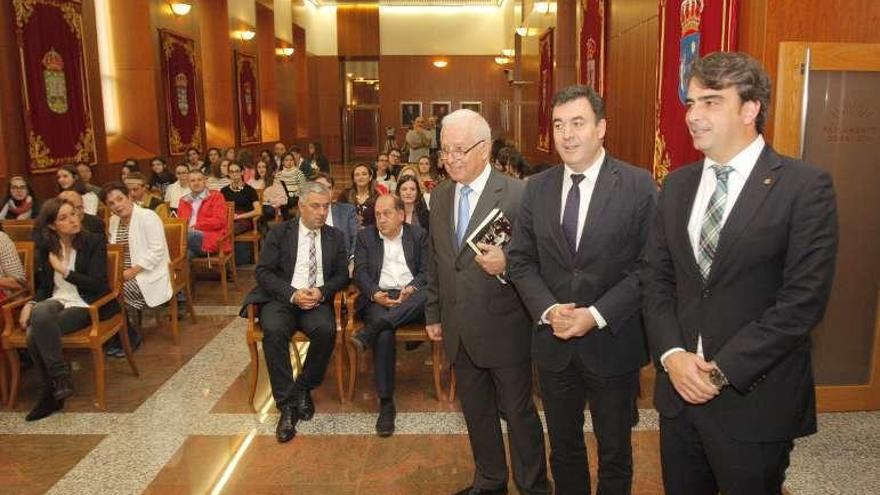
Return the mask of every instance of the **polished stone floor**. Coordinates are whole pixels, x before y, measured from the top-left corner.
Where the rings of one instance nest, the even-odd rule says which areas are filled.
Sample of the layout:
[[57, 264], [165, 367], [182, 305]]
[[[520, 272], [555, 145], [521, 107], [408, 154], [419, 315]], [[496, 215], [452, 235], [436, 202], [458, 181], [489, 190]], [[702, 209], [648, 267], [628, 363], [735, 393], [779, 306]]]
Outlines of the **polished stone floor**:
[[[312, 421], [300, 424], [298, 436], [289, 444], [277, 445], [273, 435], [277, 417], [262, 368], [254, 406], [248, 403], [248, 353], [244, 344], [245, 325], [234, 306], [223, 306], [218, 283], [199, 280], [196, 287], [198, 323], [183, 319], [180, 346], [173, 345], [169, 331], [158, 324], [153, 313], [144, 318], [146, 344], [135, 354], [142, 374], [135, 378], [123, 360], [111, 360], [107, 371], [107, 411], [99, 411], [94, 405], [91, 356], [86, 352], [70, 352], [77, 394], [69, 400], [63, 413], [32, 424], [22, 419], [36, 399], [34, 372], [26, 372], [15, 410], [0, 409], [0, 494], [134, 494], [263, 493], [330, 494], [449, 494], [469, 484], [473, 470], [464, 423], [456, 404], [436, 400], [430, 371], [428, 346], [398, 353], [397, 435], [383, 440], [373, 435], [376, 403], [369, 366], [361, 371], [353, 402], [340, 404], [331, 367], [324, 383], [314, 394], [318, 413]], [[798, 442], [788, 474], [787, 490], [793, 495], [880, 493], [880, 413], [821, 414], [819, 434]], [[647, 399], [639, 400], [641, 420], [633, 435], [635, 462], [634, 494], [661, 494], [657, 418]], [[238, 301], [253, 284], [253, 271], [240, 270], [239, 287], [231, 289], [230, 301]], [[591, 455], [596, 449], [589, 422], [584, 431]], [[650, 371], [643, 378], [643, 396], [650, 397]]]

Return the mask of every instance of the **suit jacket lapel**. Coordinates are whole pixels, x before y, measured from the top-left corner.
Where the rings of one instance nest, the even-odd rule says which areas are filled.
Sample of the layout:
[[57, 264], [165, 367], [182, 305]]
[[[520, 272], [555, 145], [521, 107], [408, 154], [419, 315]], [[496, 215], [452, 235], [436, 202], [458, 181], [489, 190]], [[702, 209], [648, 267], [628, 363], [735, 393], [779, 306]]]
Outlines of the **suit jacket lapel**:
[[288, 224], [288, 238], [287, 247], [291, 250], [289, 254], [291, 262], [289, 266], [291, 282], [294, 273], [297, 259], [298, 247], [299, 219], [296, 218]]
[[322, 258], [321, 267], [325, 284], [328, 277], [328, 268], [333, 266], [335, 250], [334, 247], [335, 237], [332, 230], [329, 226], [323, 225], [320, 230], [321, 242], [321, 254]]
[[406, 227], [408, 226], [404, 224], [402, 234], [402, 244], [406, 263], [413, 277], [417, 272], [415, 262], [414, 243], [411, 230]]
[[[566, 266], [571, 266], [573, 263], [573, 257], [571, 250], [563, 232], [560, 219], [562, 212], [563, 203], [561, 199], [560, 201], [565, 173], [565, 169], [564, 165], [559, 165], [555, 168], [554, 175], [550, 181], [550, 189], [548, 193], [547, 201], [542, 201], [547, 207], [547, 216], [543, 219], [550, 222], [550, 231], [552, 236], [555, 241], [555, 246]], [[541, 216], [535, 215], [533, 218], [533, 223], [542, 221]]]
[[[703, 279], [700, 271], [689, 235], [688, 226], [697, 192], [701, 180], [703, 168], [703, 160], [689, 169], [691, 175], [684, 181], [682, 193], [671, 202], [675, 212], [674, 217], [678, 221], [673, 227], [673, 232], [669, 233], [671, 239], [676, 240], [680, 249], [684, 250], [687, 261], [686, 266], [696, 278]], [[703, 215], [704, 211], [697, 214]]]
[[377, 229], [373, 241], [375, 244], [375, 248], [370, 250], [372, 258], [371, 260], [371, 264], [374, 268], [374, 276], [377, 284], [379, 283], [384, 259], [384, 242]]
[[581, 238], [575, 258], [575, 262], [581, 261], [593, 245], [590, 241], [589, 233], [595, 229], [597, 224], [603, 217], [603, 212], [609, 201], [615, 195], [619, 184], [619, 172], [616, 165], [609, 158], [607, 152], [595, 184], [594, 186], [582, 232]]
[[777, 154], [766, 144], [765, 147], [754, 168], [750, 174], [719, 235], [718, 245], [709, 278], [710, 282], [718, 272], [717, 267], [722, 265], [726, 254], [743, 232], [777, 181], [782, 164]]
[[468, 227], [458, 253], [459, 258], [465, 252], [469, 252], [474, 255], [473, 250], [466, 246], [465, 240], [485, 218], [492, 209], [497, 206], [503, 196], [505, 185], [499, 173], [493, 169], [490, 171], [490, 175], [473, 212], [469, 220]]

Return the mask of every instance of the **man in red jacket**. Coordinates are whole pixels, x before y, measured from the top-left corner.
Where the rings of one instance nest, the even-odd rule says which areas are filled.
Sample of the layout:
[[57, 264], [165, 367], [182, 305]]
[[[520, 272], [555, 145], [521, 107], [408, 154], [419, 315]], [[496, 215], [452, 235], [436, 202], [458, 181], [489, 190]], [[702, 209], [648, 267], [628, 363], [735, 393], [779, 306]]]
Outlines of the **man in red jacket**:
[[231, 248], [228, 240], [220, 247], [219, 240], [226, 234], [228, 225], [226, 203], [223, 195], [216, 191], [211, 191], [206, 188], [206, 177], [201, 170], [196, 169], [189, 172], [191, 193], [181, 198], [178, 209], [178, 217], [188, 223], [188, 253], [190, 258], [204, 256], [222, 251], [229, 252]]

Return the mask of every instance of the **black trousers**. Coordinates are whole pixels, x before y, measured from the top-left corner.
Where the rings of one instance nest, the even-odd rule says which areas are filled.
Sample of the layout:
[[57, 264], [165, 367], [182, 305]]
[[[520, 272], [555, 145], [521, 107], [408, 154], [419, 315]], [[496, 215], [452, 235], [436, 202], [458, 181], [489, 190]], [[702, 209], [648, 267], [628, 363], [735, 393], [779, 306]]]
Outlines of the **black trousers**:
[[26, 337], [29, 353], [40, 371], [44, 382], [47, 386], [51, 386], [51, 379], [70, 373], [67, 365], [63, 358], [61, 340], [62, 335], [78, 330], [90, 323], [88, 308], [74, 307], [65, 309], [62, 303], [51, 299], [47, 299], [36, 304], [32, 310], [30, 324], [27, 329]]
[[[263, 305], [260, 310], [260, 320], [263, 331], [263, 345], [273, 396], [278, 407], [295, 398], [296, 388], [303, 390], [311, 390], [321, 383], [334, 348], [337, 331], [330, 303], [324, 303], [310, 310], [303, 310], [293, 304], [272, 301]], [[310, 344], [301, 375], [294, 383], [290, 352], [290, 343], [295, 331], [302, 331], [308, 336]]]
[[554, 372], [539, 368], [539, 376], [551, 448], [550, 463], [556, 489], [558, 494], [590, 494], [590, 477], [583, 431], [585, 406], [588, 402], [598, 449], [598, 480], [597, 495], [630, 494], [633, 472], [631, 429], [637, 421], [636, 399], [638, 388], [638, 371], [615, 377], [600, 377], [586, 371], [578, 354], [574, 353], [568, 366], [561, 371]]
[[665, 491], [669, 495], [716, 495], [719, 491], [725, 495], [780, 495], [794, 442], [790, 441], [759, 443], [743, 442], [730, 438], [703, 406], [688, 406], [675, 418], [660, 417], [661, 459]]
[[[370, 340], [374, 342], [374, 372], [377, 395], [380, 399], [393, 399], [394, 391], [396, 355], [396, 341], [395, 334], [398, 327], [412, 323], [425, 322], [424, 312], [426, 299], [425, 291], [416, 291], [400, 305], [390, 308], [385, 307], [373, 302], [364, 307], [361, 313], [361, 318], [366, 324], [364, 330], [370, 334]], [[389, 296], [395, 300], [398, 296], [400, 291], [389, 291]]]
[[465, 418], [476, 469], [473, 486], [482, 489], [496, 489], [507, 486], [508, 471], [499, 417], [499, 408], [504, 410], [507, 419], [508, 435], [514, 482], [520, 492], [526, 494], [548, 494], [552, 492], [547, 476], [543, 429], [532, 398], [532, 370], [530, 361], [508, 367], [494, 368], [482, 368], [475, 365], [462, 344], [458, 350], [454, 364], [462, 410]]

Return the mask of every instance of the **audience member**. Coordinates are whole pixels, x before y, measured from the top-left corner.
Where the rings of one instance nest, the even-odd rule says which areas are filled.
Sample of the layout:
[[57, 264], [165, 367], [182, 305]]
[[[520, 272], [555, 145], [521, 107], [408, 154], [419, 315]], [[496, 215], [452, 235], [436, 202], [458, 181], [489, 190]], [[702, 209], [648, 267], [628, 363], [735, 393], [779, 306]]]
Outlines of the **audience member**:
[[378, 197], [373, 176], [373, 170], [368, 164], [360, 163], [353, 168], [351, 174], [352, 186], [343, 192], [338, 201], [353, 205], [355, 207], [359, 228], [375, 223], [374, 212], [374, 205], [376, 197]]
[[396, 181], [395, 177], [391, 172], [387, 153], [379, 153], [377, 157], [375, 165], [375, 174], [377, 187], [385, 188], [383, 194], [386, 194], [392, 192], [396, 189]]
[[245, 182], [256, 190], [260, 191], [266, 188], [266, 177], [269, 171], [268, 166], [269, 168], [268, 162], [261, 160], [256, 163], [254, 177]]
[[197, 148], [191, 147], [186, 152], [186, 160], [188, 165], [191, 170], [196, 168], [201, 169], [206, 166], [206, 163], [201, 160], [200, 152]]
[[61, 167], [56, 173], [56, 178], [61, 192], [69, 190], [75, 191], [82, 196], [83, 205], [87, 214], [96, 214], [98, 209], [99, 199], [97, 195], [93, 192], [88, 191], [84, 182], [80, 179], [75, 165], [68, 164]]
[[236, 163], [231, 163], [228, 169], [230, 180], [230, 184], [222, 189], [221, 192], [227, 202], [233, 202], [235, 211], [234, 222], [233, 226], [234, 230], [234, 235], [238, 235], [253, 229], [253, 221], [261, 215], [261, 205], [258, 194], [254, 188], [248, 185], [243, 182], [243, 172], [240, 166]]
[[79, 176], [83, 183], [85, 184], [87, 191], [94, 193], [100, 197], [101, 193], [101, 189], [99, 186], [91, 184], [91, 182], [93, 175], [91, 166], [89, 164], [82, 162], [76, 163], [76, 168]]
[[[129, 339], [135, 351], [141, 343], [140, 326], [140, 313], [147, 307], [154, 308], [167, 302], [173, 295], [169, 269], [170, 257], [162, 221], [156, 213], [149, 209], [143, 208], [133, 201], [134, 193], [128, 190], [125, 184], [118, 182], [112, 182], [104, 187], [106, 204], [113, 214], [109, 221], [109, 243], [123, 246], [123, 299], [128, 320]], [[117, 358], [125, 357], [118, 338], [108, 342], [106, 353]]]
[[[245, 297], [243, 314], [249, 304], [257, 304], [263, 332], [263, 346], [274, 400], [281, 413], [276, 429], [276, 440], [286, 442], [295, 437], [297, 420], [311, 420], [315, 411], [310, 391], [321, 384], [334, 347], [337, 331], [332, 309], [334, 294], [349, 284], [347, 245], [339, 230], [325, 224], [330, 206], [330, 193], [323, 185], [312, 182], [303, 185], [299, 217], [272, 228], [265, 241], [256, 271], [257, 286]], [[291, 338], [296, 330], [302, 331], [309, 337], [309, 350], [302, 371], [294, 382], [290, 354]]]
[[224, 158], [212, 165], [210, 172], [206, 180], [206, 187], [212, 191], [219, 191], [230, 184], [230, 181], [228, 177], [228, 167], [231, 162], [228, 159]]
[[128, 174], [135, 172], [141, 172], [137, 163], [134, 159], [126, 159], [123, 163], [120, 170], [120, 180], [123, 181], [127, 178]]
[[396, 193], [401, 199], [404, 205], [404, 219], [406, 223], [419, 226], [425, 231], [429, 231], [429, 221], [430, 213], [426, 202], [423, 197], [420, 184], [417, 178], [407, 175], [398, 182]]
[[9, 180], [7, 192], [0, 209], [0, 219], [13, 220], [23, 220], [35, 218], [39, 211], [39, 207], [32, 189], [25, 176], [13, 175]]
[[273, 147], [273, 152], [272, 158], [274, 162], [276, 170], [280, 170], [284, 167], [283, 164], [284, 157], [287, 153], [287, 149], [283, 142], [277, 142]]
[[300, 189], [307, 181], [306, 177], [297, 166], [297, 155], [293, 152], [284, 154], [282, 162], [283, 166], [276, 174], [276, 179], [280, 182], [288, 197], [288, 205], [291, 207], [296, 207]]
[[300, 169], [309, 180], [313, 179], [315, 174], [319, 172], [330, 174], [330, 165], [328, 160], [323, 153], [322, 146], [320, 142], [310, 142], [308, 145], [309, 158], [302, 163]]
[[169, 206], [170, 211], [173, 216], [177, 215], [180, 198], [190, 193], [189, 184], [189, 168], [184, 162], [176, 167], [175, 172], [177, 181], [169, 185], [166, 189], [164, 199]]
[[160, 218], [165, 219], [170, 216], [169, 207], [160, 197], [155, 196], [150, 192], [146, 186], [146, 182], [142, 174], [136, 172], [128, 175], [124, 183], [131, 198], [137, 206], [154, 211]]
[[160, 157], [156, 157], [151, 160], [151, 172], [148, 185], [151, 192], [160, 198], [164, 197], [166, 187], [175, 181], [175, 175], [168, 171], [166, 161]]
[[219, 164], [222, 159], [221, 150], [215, 147], [207, 149], [206, 157], [206, 161], [202, 168], [208, 176], [210, 172], [215, 165]]
[[[90, 317], [87, 306], [108, 293], [106, 241], [101, 237], [83, 230], [80, 219], [73, 205], [61, 198], [52, 198], [43, 203], [36, 227], [45, 243], [38, 247], [35, 266], [36, 288], [34, 299], [22, 308], [18, 322], [27, 332], [28, 349], [41, 374], [43, 390], [37, 403], [26, 417], [27, 421], [39, 420], [63, 408], [65, 400], [74, 394], [70, 368], [62, 355], [61, 336], [89, 325]], [[99, 309], [100, 320], [108, 319], [120, 311], [118, 303], [114, 299]]]
[[336, 228], [341, 231], [345, 236], [347, 246], [350, 259], [353, 259], [355, 246], [355, 241], [358, 227], [355, 207], [351, 204], [338, 202], [335, 192], [335, 182], [331, 175], [323, 173], [317, 173], [313, 181], [324, 185], [330, 193], [331, 197], [330, 211], [327, 217], [326, 224]]
[[428, 253], [427, 232], [416, 226], [411, 226], [404, 221], [404, 204], [398, 196], [385, 195], [378, 198], [375, 205], [376, 225], [367, 227], [358, 233], [355, 254], [354, 281], [360, 291], [357, 301], [357, 311], [365, 326], [350, 339], [355, 348], [361, 355], [369, 348], [373, 348], [375, 382], [377, 395], [380, 401], [380, 411], [375, 428], [379, 437], [387, 437], [394, 433], [396, 412], [394, 401], [396, 350], [395, 332], [398, 327], [412, 323], [423, 322], [426, 298], [425, 288]]
[[27, 282], [25, 269], [19, 255], [15, 244], [12, 240], [6, 233], [2, 231], [2, 225], [0, 225], [0, 303], [6, 300], [8, 296], [24, 288]]
[[232, 244], [226, 241], [221, 247], [220, 240], [227, 232], [227, 210], [224, 196], [217, 191], [211, 191], [207, 189], [205, 176], [200, 169], [194, 169], [189, 172], [189, 184], [191, 192], [180, 200], [178, 208], [178, 217], [186, 222], [188, 226], [187, 242], [188, 248], [189, 258], [207, 256], [221, 252], [229, 252]]
[[266, 225], [269, 221], [274, 221], [279, 215], [285, 220], [289, 219], [288, 196], [281, 182], [276, 177], [274, 162], [269, 161], [266, 168], [267, 172], [263, 181], [264, 188], [262, 191], [262, 225]]
[[416, 163], [418, 159], [429, 154], [431, 145], [434, 140], [434, 133], [425, 129], [425, 117], [419, 116], [414, 121], [412, 129], [408, 131], [405, 139], [409, 152], [408, 163]]
[[419, 179], [423, 186], [426, 193], [430, 193], [433, 190], [437, 183], [436, 168], [433, 164], [429, 156], [424, 156], [418, 159], [417, 165], [419, 174]]
[[[91, 233], [96, 234], [103, 238], [106, 238], [105, 226], [103, 220], [97, 215], [86, 213], [83, 202], [83, 198], [80, 194], [73, 190], [59, 192], [58, 198], [62, 199], [72, 204], [81, 224], [82, 229]], [[35, 230], [33, 234], [37, 235], [39, 231]], [[38, 236], [34, 239], [39, 242]]]
[[243, 182], [246, 184], [255, 178], [255, 167], [253, 159], [253, 155], [251, 151], [247, 149], [241, 149], [237, 154], [237, 158], [233, 161], [241, 167]]
[[393, 147], [388, 152], [389, 167], [393, 176], [399, 177], [399, 173], [403, 165], [401, 161], [402, 154], [399, 148]]

